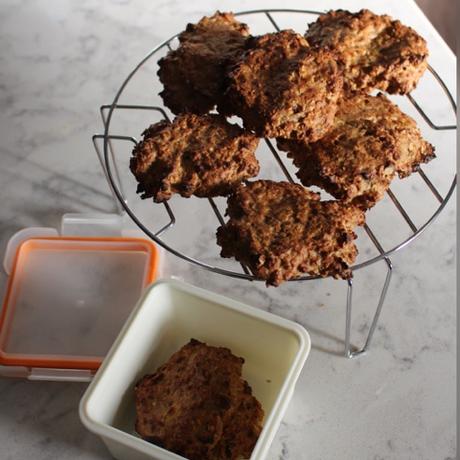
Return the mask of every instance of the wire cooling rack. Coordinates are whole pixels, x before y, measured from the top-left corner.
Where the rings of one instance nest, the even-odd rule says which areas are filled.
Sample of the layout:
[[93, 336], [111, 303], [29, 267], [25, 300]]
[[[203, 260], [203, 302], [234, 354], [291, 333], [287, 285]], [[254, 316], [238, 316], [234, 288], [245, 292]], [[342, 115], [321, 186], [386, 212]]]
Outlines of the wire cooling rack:
[[[259, 282], [242, 263], [239, 270], [231, 270], [211, 264], [193, 257], [167, 243], [163, 238], [164, 234], [176, 224], [176, 214], [168, 202], [163, 203], [169, 222], [159, 228], [153, 228], [146, 223], [144, 217], [139, 215], [128, 203], [115, 153], [115, 142], [120, 141], [136, 144], [137, 140], [132, 136], [113, 134], [111, 123], [115, 111], [154, 111], [160, 118], [169, 120], [168, 112], [161, 106], [129, 104], [119, 104], [120, 97], [124, 94], [133, 77], [153, 58], [163, 50], [171, 50], [178, 33], [150, 51], [131, 72], [119, 88], [112, 103], [99, 107], [104, 127], [104, 133], [93, 135], [93, 141], [99, 160], [112, 192], [119, 214], [126, 213], [145, 234], [158, 244], [174, 255], [202, 268], [225, 276]], [[452, 181], [447, 193], [441, 193], [425, 171], [427, 168], [418, 168], [417, 172], [425, 186], [434, 197], [437, 204], [432, 213], [421, 225], [416, 225], [410, 211], [402, 203], [392, 189], [387, 190], [387, 196], [408, 227], [409, 235], [387, 249], [367, 223], [364, 226], [364, 233], [377, 251], [377, 255], [372, 256], [352, 267], [353, 272], [379, 262], [386, 264], [386, 274], [373, 318], [368, 330], [367, 338], [363, 347], [359, 349], [352, 349], [350, 338], [353, 296], [353, 280], [348, 280], [346, 306], [345, 341], [345, 356], [354, 357], [364, 352], [369, 348], [391, 280], [393, 266], [389, 256], [400, 250], [419, 237], [439, 215], [453, 194], [456, 184], [456, 175], [452, 170]], [[300, 15], [320, 15], [319, 11], [289, 9], [263, 9], [236, 13], [235, 16], [243, 16], [264, 15], [273, 29], [265, 32], [281, 30], [275, 18], [276, 14], [281, 13]], [[406, 97], [432, 131], [456, 131], [456, 125], [437, 125], [413, 96], [409, 93]], [[271, 140], [266, 138], [265, 143], [275, 160], [283, 179], [293, 183], [295, 180], [288, 167]], [[454, 99], [443, 80], [432, 67], [428, 66], [429, 71], [441, 89], [455, 117], [456, 107]], [[209, 205], [221, 225], [226, 222], [214, 199], [208, 198]], [[294, 282], [313, 280], [318, 276], [302, 276], [289, 281]], [[130, 148], [124, 152], [130, 156]]]

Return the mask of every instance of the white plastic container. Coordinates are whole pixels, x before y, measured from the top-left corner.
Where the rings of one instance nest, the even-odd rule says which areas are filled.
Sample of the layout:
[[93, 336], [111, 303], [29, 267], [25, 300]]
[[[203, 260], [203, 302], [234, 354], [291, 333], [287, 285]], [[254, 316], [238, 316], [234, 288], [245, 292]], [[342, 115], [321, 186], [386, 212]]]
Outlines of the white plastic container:
[[83, 423], [88, 429], [100, 436], [114, 457], [120, 460], [137, 460], [152, 459], [163, 460], [182, 459], [182, 457], [141, 439], [134, 431], [135, 412], [134, 401], [134, 385], [144, 375], [153, 372], [175, 352], [193, 337], [210, 345], [228, 347], [235, 355], [244, 357], [243, 376], [248, 382], [265, 412], [264, 426], [250, 459], [261, 460], [265, 457], [292, 396], [296, 382], [310, 350], [310, 339], [306, 330], [298, 324], [230, 299], [181, 282], [169, 280], [157, 282], [150, 287], [130, 316], [80, 403], [80, 416]]

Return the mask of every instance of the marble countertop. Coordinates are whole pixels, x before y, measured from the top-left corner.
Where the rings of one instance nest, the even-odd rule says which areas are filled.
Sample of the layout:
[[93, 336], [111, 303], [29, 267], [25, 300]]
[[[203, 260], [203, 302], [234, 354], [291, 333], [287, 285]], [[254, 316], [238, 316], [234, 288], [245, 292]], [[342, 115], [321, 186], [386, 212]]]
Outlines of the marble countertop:
[[[451, 200], [435, 223], [409, 247], [393, 256], [394, 276], [371, 349], [365, 356], [351, 360], [342, 357], [344, 335], [346, 283], [330, 280], [305, 283], [287, 283], [278, 289], [227, 278], [201, 270], [171, 256], [166, 256], [168, 272], [197, 285], [217, 291], [302, 323], [311, 334], [313, 347], [288, 410], [269, 453], [268, 460], [331, 459], [355, 460], [410, 459], [419, 460], [454, 459], [456, 450], [455, 416], [456, 412], [455, 200]], [[128, 0], [97, 1], [45, 0], [3, 0], [0, 5], [0, 192], [0, 253], [4, 252], [8, 238], [18, 229], [29, 226], [58, 226], [62, 215], [68, 212], [111, 212], [113, 203], [91, 144], [91, 134], [101, 129], [98, 107], [111, 101], [122, 80], [149, 49], [183, 28], [187, 21], [193, 21], [215, 10], [244, 10], [268, 7], [318, 9], [371, 7], [375, 12], [391, 14], [417, 29], [427, 39], [431, 52], [430, 61], [454, 92], [455, 86], [455, 57], [411, 0], [289, 1], [247, 0], [204, 2]], [[0, 456], [3, 460], [33, 458], [37, 460], [99, 460], [111, 458], [103, 444], [80, 424], [77, 407], [87, 384], [27, 381], [0, 379]], [[384, 264], [374, 264], [370, 269], [356, 272], [351, 343], [359, 345], [364, 339], [385, 274]], [[437, 146], [438, 158], [425, 170], [432, 171], [437, 188], [446, 193], [455, 163], [455, 137], [433, 132], [418, 118], [425, 136]], [[140, 74], [138, 88], [126, 97], [136, 104], [142, 96], [151, 103], [159, 102], [152, 86], [153, 75], [148, 68]], [[444, 96], [428, 93], [431, 113], [438, 123], [452, 123]], [[209, 260], [217, 260], [212, 248], [203, 243], [191, 244], [191, 235], [187, 247], [193, 256], [206, 253]], [[421, 184], [414, 179], [404, 203], [417, 209]], [[394, 226], [377, 215], [370, 218], [374, 227], [386, 234]], [[292, 25], [288, 16], [279, 17], [283, 27], [304, 27], [306, 20], [296, 18]], [[422, 222], [431, 202], [427, 200], [415, 217]], [[0, 293], [4, 291], [6, 275], [0, 274]], [[142, 130], [136, 121], [136, 134]]]

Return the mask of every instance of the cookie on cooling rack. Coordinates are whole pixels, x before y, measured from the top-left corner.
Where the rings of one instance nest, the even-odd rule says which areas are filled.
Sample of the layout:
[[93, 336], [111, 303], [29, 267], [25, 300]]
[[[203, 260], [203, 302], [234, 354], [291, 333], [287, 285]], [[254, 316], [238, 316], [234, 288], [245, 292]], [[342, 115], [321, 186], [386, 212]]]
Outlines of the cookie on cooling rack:
[[320, 15], [316, 22], [310, 24], [305, 35], [311, 45], [332, 50], [338, 55], [344, 66], [344, 86], [347, 91], [380, 89], [392, 94], [406, 94], [415, 88], [419, 79], [427, 68], [428, 51], [426, 41], [411, 28], [406, 26], [386, 15], [377, 15], [368, 10], [364, 9], [356, 13], [342, 10], [336, 10]]
[[434, 158], [434, 147], [422, 138], [421, 134], [414, 120], [404, 113], [383, 94], [373, 96], [362, 94], [355, 94], [344, 98], [340, 101], [332, 129], [319, 141], [312, 143], [281, 139], [277, 139], [278, 148], [285, 150], [299, 168], [297, 175], [303, 184], [307, 186], [315, 185], [321, 187], [336, 198], [359, 205], [364, 208], [369, 208], [382, 198], [395, 174], [405, 178], [421, 164], [427, 162]]
[[326, 50], [315, 50], [310, 48], [304, 37], [291, 30], [282, 31], [248, 39], [247, 50], [237, 62], [229, 73], [228, 86], [224, 100], [218, 107], [219, 112], [228, 115], [233, 114], [242, 117], [245, 127], [254, 131], [260, 136], [274, 137], [279, 136], [290, 138], [305, 138], [311, 141], [318, 139], [325, 133], [332, 123], [336, 109], [337, 100], [342, 90], [342, 77], [333, 54]]
[[241, 377], [244, 359], [234, 356], [228, 348], [213, 347], [193, 339], [184, 346], [153, 374], [144, 376], [135, 386], [137, 420], [136, 418], [136, 431], [145, 439], [192, 460], [236, 460], [242, 458], [249, 458], [262, 428], [263, 411], [261, 405], [253, 395], [250, 386]]
[[203, 114], [211, 110], [219, 100], [224, 90], [224, 82], [227, 66], [242, 53], [249, 31], [248, 26], [237, 21], [232, 13], [225, 13], [217, 12], [212, 16], [203, 18], [196, 24], [188, 24], [186, 30], [179, 35], [180, 44], [178, 48], [169, 52], [166, 57], [160, 59], [158, 74], [160, 79], [164, 86], [164, 90], [160, 93], [166, 106], [175, 114], [184, 113], [192, 113]]
[[356, 237], [353, 230], [358, 225], [364, 225], [364, 212], [357, 207], [334, 201], [319, 201], [319, 195], [297, 184], [259, 180], [238, 187], [228, 199], [228, 209], [229, 221], [217, 230], [217, 242], [222, 248], [221, 257], [234, 257], [240, 262], [246, 264], [257, 277], [266, 280], [267, 285], [277, 286], [284, 281], [306, 273], [323, 277], [350, 278], [352, 274], [349, 267], [354, 261], [357, 255], [357, 249], [353, 241]]
[[223, 117], [213, 114], [206, 115], [184, 114], [175, 118], [173, 122], [162, 121], [152, 125], [143, 133], [143, 140], [134, 148], [129, 167], [139, 183], [137, 191], [144, 198], [153, 197], [155, 202], [162, 202], [169, 199], [175, 192], [186, 198], [194, 195], [200, 197], [211, 197], [227, 194], [241, 182], [258, 174], [259, 165], [254, 153], [259, 141], [257, 137], [238, 126], [227, 122]]

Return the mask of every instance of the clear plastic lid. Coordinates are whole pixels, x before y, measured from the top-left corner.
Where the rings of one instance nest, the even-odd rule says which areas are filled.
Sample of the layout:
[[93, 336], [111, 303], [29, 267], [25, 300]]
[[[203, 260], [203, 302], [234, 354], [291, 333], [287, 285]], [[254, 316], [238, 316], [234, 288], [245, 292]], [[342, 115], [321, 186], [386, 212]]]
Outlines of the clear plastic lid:
[[41, 236], [27, 238], [17, 245], [14, 256], [10, 258], [11, 270], [4, 302], [0, 318], [0, 364], [5, 372], [0, 372], [4, 375], [14, 375], [11, 368], [22, 369], [16, 376], [32, 377], [47, 379], [86, 380], [83, 376], [93, 374], [99, 366], [145, 287], [155, 279], [158, 257], [156, 247], [150, 242], [140, 238], [61, 236]]

